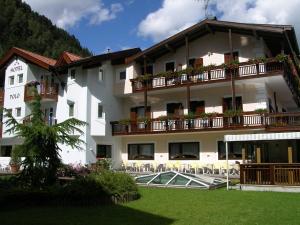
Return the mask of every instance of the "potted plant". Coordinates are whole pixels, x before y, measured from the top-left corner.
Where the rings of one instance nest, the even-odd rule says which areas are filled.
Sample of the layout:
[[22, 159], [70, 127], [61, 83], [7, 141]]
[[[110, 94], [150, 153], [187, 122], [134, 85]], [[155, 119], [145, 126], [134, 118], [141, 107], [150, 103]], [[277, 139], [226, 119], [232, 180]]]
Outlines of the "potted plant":
[[255, 112], [255, 113], [260, 114], [261, 118], [261, 124], [264, 124], [264, 116], [268, 111], [269, 110], [262, 108], [258, 108], [260, 109], [256, 109]]
[[288, 56], [284, 54], [278, 54], [275, 58], [277, 62], [286, 62], [288, 58]]
[[11, 172], [14, 173], [18, 173], [20, 169], [20, 166], [22, 161], [18, 151], [17, 148], [13, 148], [11, 152], [11, 157], [10, 161], [9, 165], [10, 163]]
[[119, 124], [122, 125], [128, 125], [132, 122], [131, 121], [130, 119], [123, 119], [119, 121]]

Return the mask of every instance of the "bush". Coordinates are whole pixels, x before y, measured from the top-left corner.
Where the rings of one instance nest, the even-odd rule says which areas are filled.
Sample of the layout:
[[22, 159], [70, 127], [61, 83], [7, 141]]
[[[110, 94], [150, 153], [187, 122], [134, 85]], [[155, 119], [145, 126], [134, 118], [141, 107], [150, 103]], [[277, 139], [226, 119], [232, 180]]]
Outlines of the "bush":
[[45, 205], [100, 205], [116, 203], [137, 199], [139, 196], [137, 186], [134, 181], [129, 175], [121, 173], [116, 173], [109, 171], [104, 171], [101, 173], [95, 173], [84, 177], [80, 176], [64, 185], [56, 184], [42, 189], [32, 188], [23, 188], [25, 187], [17, 184], [14, 177], [0, 180], [0, 201], [2, 206], [10, 206]]
[[128, 195], [134, 196], [138, 196], [138, 189], [136, 184], [132, 177], [130, 175], [123, 173], [108, 171], [103, 171], [102, 173], [96, 174], [91, 174], [90, 177], [92, 177], [96, 182], [100, 184], [105, 192], [112, 196], [117, 196], [118, 198], [122, 198]]

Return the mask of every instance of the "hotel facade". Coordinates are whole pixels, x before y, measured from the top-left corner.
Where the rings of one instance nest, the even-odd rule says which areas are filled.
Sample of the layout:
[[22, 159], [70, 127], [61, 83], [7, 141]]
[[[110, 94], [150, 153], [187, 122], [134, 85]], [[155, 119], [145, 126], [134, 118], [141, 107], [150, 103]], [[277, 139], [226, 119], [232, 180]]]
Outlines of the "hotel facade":
[[[0, 61], [1, 83], [2, 87], [0, 99], [2, 105], [5, 109], [10, 110], [15, 118], [22, 122], [30, 115], [29, 103], [33, 100], [33, 89], [37, 89], [42, 98], [42, 106], [46, 123], [55, 124], [72, 117], [87, 122], [87, 126], [81, 128], [85, 133], [79, 137], [85, 142], [81, 150], [62, 145], [61, 157], [64, 163], [81, 164], [90, 164], [101, 158], [111, 158], [114, 169], [135, 164], [141, 167], [194, 167], [201, 164], [221, 164], [226, 161], [224, 135], [235, 134], [258, 134], [274, 132], [296, 132], [300, 130], [299, 91], [299, 50], [294, 28], [286, 25], [244, 24], [207, 19], [143, 51], [138, 48], [83, 58], [65, 51], [56, 61], [19, 48], [12, 48]], [[300, 141], [296, 139], [275, 141], [237, 142], [229, 144], [229, 158], [231, 165], [238, 162], [267, 163], [300, 163]], [[1, 135], [1, 150], [0, 163], [3, 168], [9, 164], [10, 151], [16, 145], [21, 144], [22, 140], [6, 132], [7, 128], [3, 123]]]

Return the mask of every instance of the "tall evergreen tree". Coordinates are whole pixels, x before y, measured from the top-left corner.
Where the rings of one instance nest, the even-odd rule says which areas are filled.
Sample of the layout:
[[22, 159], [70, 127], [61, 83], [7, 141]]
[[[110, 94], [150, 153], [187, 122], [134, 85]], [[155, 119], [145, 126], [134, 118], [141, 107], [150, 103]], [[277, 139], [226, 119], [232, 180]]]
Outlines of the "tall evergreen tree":
[[86, 125], [86, 123], [74, 118], [68, 119], [61, 123], [49, 125], [44, 121], [44, 115], [41, 109], [41, 99], [40, 97], [36, 92], [34, 101], [30, 103], [31, 113], [22, 124], [20, 123], [7, 111], [5, 116], [8, 117], [4, 123], [8, 128], [7, 133], [13, 133], [24, 140], [23, 144], [17, 146], [19, 154], [26, 158], [21, 162], [23, 168], [20, 176], [21, 180], [26, 184], [33, 187], [41, 187], [53, 184], [56, 180], [56, 175], [58, 167], [61, 165], [60, 152], [59, 144], [63, 144], [71, 146], [73, 148], [80, 148], [80, 146], [83, 142], [78, 136], [72, 135], [75, 132], [81, 135], [83, 132], [78, 127]]

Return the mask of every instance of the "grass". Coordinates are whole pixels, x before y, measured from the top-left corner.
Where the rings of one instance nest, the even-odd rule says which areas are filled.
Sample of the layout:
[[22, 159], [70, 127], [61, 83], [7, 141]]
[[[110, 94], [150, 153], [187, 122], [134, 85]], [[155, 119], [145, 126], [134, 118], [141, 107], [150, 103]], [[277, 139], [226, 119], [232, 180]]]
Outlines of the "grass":
[[284, 225], [294, 225], [299, 224], [300, 218], [300, 194], [290, 193], [260, 192], [250, 192], [218, 190], [211, 191], [190, 189], [153, 189], [141, 188], [140, 191], [142, 195], [141, 199], [121, 205], [98, 207], [37, 207], [0, 210], [1, 225], [91, 225], [180, 225]]

